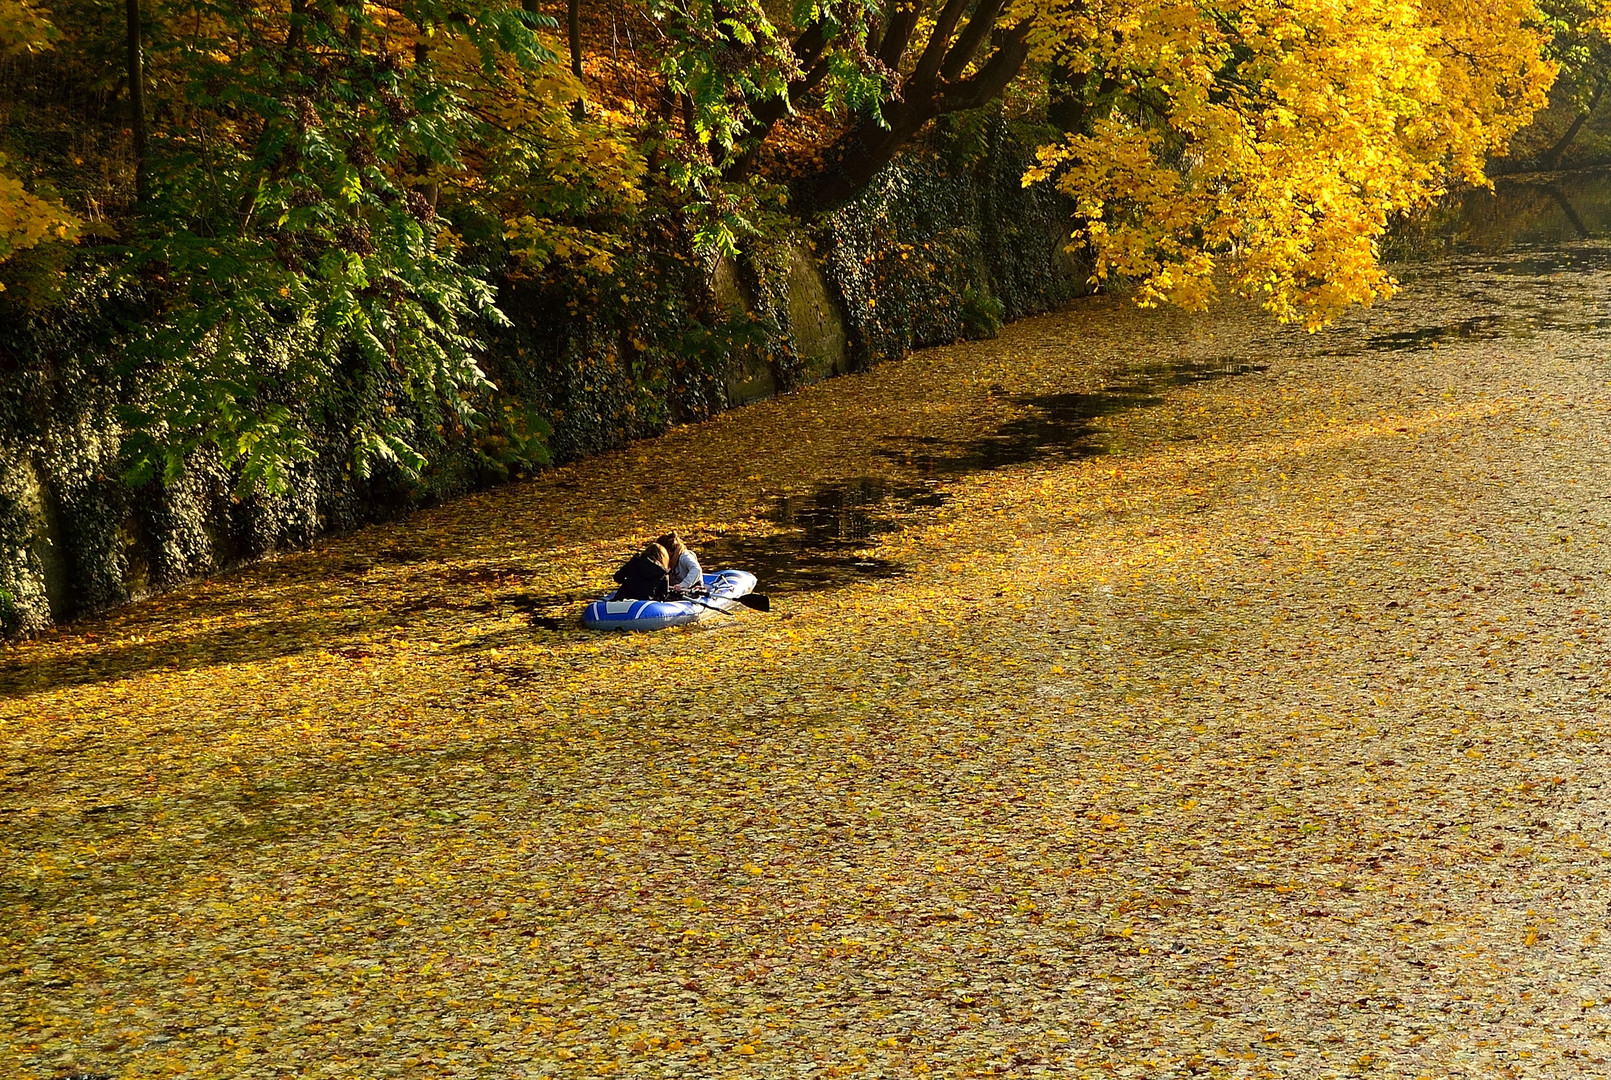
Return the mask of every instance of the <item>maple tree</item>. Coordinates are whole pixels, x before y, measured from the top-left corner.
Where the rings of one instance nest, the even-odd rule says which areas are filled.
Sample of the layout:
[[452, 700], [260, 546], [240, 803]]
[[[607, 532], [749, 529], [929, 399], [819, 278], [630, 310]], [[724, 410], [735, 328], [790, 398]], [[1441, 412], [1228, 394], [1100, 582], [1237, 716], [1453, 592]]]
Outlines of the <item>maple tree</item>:
[[1484, 183], [1483, 165], [1542, 106], [1554, 73], [1528, 0], [1484, 4], [1334, 3], [1318, 0], [1189, 4], [1159, 0], [1076, 8], [1065, 31], [1094, 104], [1065, 143], [1044, 148], [1032, 179], [1056, 174], [1059, 187], [1079, 202], [1082, 234], [1097, 251], [1099, 277], [1117, 273], [1138, 280], [1141, 300], [1201, 309], [1224, 283], [1235, 293], [1259, 299], [1276, 317], [1320, 325], [1346, 306], [1390, 293], [1393, 281], [1377, 259], [1379, 242], [1397, 216], [1427, 204], [1454, 183]]

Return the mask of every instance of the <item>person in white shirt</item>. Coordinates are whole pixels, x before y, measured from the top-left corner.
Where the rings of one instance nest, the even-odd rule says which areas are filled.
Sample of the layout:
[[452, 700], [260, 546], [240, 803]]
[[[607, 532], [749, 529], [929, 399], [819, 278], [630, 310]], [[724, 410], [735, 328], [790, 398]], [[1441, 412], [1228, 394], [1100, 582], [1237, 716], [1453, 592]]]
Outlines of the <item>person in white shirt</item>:
[[695, 554], [690, 550], [677, 532], [673, 531], [656, 540], [668, 552], [670, 584], [672, 589], [688, 593], [703, 591], [703, 571]]

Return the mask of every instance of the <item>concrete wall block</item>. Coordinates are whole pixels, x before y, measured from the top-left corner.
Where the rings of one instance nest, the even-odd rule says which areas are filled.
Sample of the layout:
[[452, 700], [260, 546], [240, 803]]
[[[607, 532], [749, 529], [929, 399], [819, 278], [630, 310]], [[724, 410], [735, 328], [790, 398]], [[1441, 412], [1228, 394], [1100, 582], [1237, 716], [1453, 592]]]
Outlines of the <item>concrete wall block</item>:
[[[776, 396], [778, 392], [777, 375], [767, 357], [754, 348], [735, 349], [723, 378], [723, 390], [728, 406], [740, 406]], [[724, 255], [716, 260], [711, 277], [711, 287], [718, 311], [726, 318], [742, 318], [750, 315], [756, 310], [753, 296], [742, 280], [737, 267]]]
[[811, 382], [845, 373], [848, 369], [848, 339], [844, 317], [830, 293], [822, 268], [811, 249], [806, 244], [793, 244], [790, 252], [787, 280], [787, 307], [791, 342], [801, 365], [801, 382]]

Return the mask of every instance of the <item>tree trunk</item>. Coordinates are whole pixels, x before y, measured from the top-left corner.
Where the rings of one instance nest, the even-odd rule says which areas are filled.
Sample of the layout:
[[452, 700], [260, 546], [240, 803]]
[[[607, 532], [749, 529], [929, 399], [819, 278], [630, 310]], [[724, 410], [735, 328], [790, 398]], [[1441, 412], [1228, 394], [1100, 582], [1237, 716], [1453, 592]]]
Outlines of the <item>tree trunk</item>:
[[143, 69], [142, 21], [139, 0], [126, 0], [127, 38], [127, 72], [135, 174], [135, 196], [137, 205], [143, 206], [150, 198], [147, 153], [147, 125], [143, 99], [144, 74]]
[[1602, 79], [1596, 83], [1595, 90], [1586, 106], [1575, 118], [1565, 133], [1540, 159], [1540, 164], [1545, 171], [1552, 171], [1557, 168], [1560, 158], [1575, 139], [1583, 126], [1596, 109], [1606, 87], [1606, 81]]
[[[416, 169], [422, 179], [416, 189], [434, 213], [439, 194], [437, 185], [428, 179], [433, 163], [428, 154], [421, 152], [416, 154]], [[416, 39], [414, 47], [415, 68], [422, 71], [429, 66], [429, 46], [423, 38], [424, 26], [419, 27], [422, 36]]]
[[[583, 76], [580, 13], [580, 0], [568, 0], [567, 11], [569, 47], [572, 73], [579, 85], [583, 82]], [[573, 117], [578, 121], [585, 119], [587, 113], [585, 97], [579, 96], [572, 104]]]
[[1088, 121], [1089, 105], [1086, 95], [1091, 73], [1085, 70], [1074, 70], [1058, 65], [1048, 73], [1048, 94], [1047, 118], [1063, 134], [1088, 134], [1086, 127]]
[[750, 122], [744, 135], [731, 153], [723, 156], [713, 147], [713, 157], [721, 161], [724, 177], [731, 180], [747, 178], [755, 162], [756, 156], [773, 128], [789, 111], [793, 103], [819, 85], [829, 72], [829, 61], [823, 56], [830, 43], [828, 33], [821, 22], [814, 22], [791, 44], [796, 60], [804, 72], [801, 78], [790, 82], [781, 96], [764, 100], [753, 107]]
[[799, 185], [798, 200], [812, 212], [824, 212], [842, 206], [870, 182], [893, 158], [896, 152], [938, 113], [916, 108], [899, 110], [904, 115], [885, 117], [890, 127], [882, 128], [870, 120], [865, 120], [850, 133], [836, 142], [831, 164]]
[[579, 0], [568, 0], [568, 33], [571, 68], [574, 77], [580, 82], [583, 78], [581, 34]]
[[[567, 0], [567, 31], [571, 73], [580, 84], [583, 80], [582, 49], [580, 11], [580, 0]], [[573, 115], [578, 121], [586, 117], [586, 105], [585, 98], [579, 96], [572, 104]], [[541, 12], [541, 0], [522, 0], [522, 8], [533, 15]]]
[[863, 118], [835, 142], [824, 156], [825, 167], [795, 184], [795, 205], [810, 213], [826, 212], [844, 204], [862, 190], [927, 123], [939, 116], [979, 108], [998, 96], [1021, 68], [1029, 53], [1027, 22], [996, 32], [997, 49], [970, 77], [957, 79], [981, 46], [1002, 5], [994, 0], [984, 0], [952, 46], [931, 38], [913, 74], [903, 81], [900, 98], [889, 102], [882, 113], [886, 126], [880, 126], [870, 115]]

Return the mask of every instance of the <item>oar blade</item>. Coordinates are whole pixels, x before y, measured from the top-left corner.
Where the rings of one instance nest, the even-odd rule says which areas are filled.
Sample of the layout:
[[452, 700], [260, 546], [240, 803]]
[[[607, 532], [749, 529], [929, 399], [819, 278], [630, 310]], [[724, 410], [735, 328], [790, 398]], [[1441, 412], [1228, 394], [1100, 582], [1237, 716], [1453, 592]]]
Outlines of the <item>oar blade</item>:
[[753, 610], [764, 612], [770, 612], [770, 601], [768, 595], [751, 593], [737, 598], [742, 605]]

